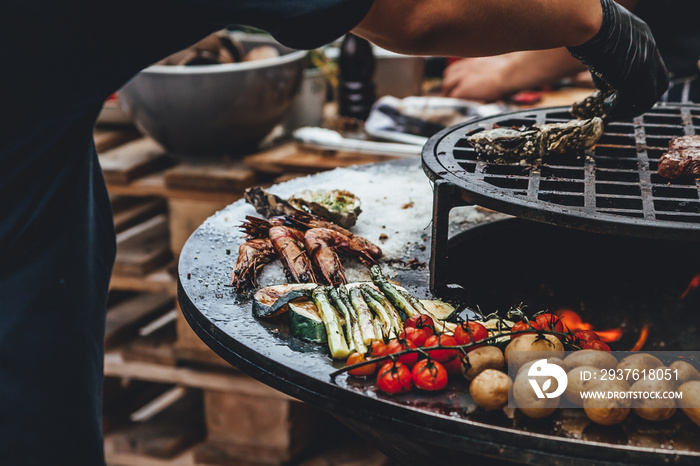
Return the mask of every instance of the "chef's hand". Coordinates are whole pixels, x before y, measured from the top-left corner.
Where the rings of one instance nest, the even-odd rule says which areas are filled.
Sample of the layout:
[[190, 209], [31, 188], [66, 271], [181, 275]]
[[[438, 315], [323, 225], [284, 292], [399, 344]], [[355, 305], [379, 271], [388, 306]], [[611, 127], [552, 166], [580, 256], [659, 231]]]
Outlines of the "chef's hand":
[[597, 87], [602, 90], [615, 90], [609, 105], [608, 115], [612, 118], [630, 118], [645, 112], [651, 108], [668, 88], [668, 74], [651, 32], [646, 23], [612, 0], [601, 0], [603, 11], [603, 18], [600, 30], [592, 39], [582, 45], [568, 48], [571, 54], [590, 68]]
[[477, 57], [461, 59], [450, 64], [443, 73], [442, 94], [447, 97], [490, 102], [500, 99], [517, 90], [509, 85], [508, 79], [514, 74], [510, 70], [510, 54], [488, 57]]

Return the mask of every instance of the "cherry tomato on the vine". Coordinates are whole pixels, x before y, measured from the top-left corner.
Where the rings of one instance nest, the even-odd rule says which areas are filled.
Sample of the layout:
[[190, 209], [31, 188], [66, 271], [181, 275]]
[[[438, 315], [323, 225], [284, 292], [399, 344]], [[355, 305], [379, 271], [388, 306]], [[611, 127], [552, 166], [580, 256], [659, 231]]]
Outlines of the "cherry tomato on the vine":
[[[443, 334], [439, 336], [435, 335], [429, 337], [425, 344], [425, 348], [439, 346], [457, 346], [456, 340], [451, 335]], [[458, 356], [459, 352], [454, 349], [437, 349], [435, 350], [428, 350], [427, 352], [433, 360], [443, 363], [447, 362]]]
[[599, 340], [593, 340], [591, 341], [582, 341], [581, 344], [582, 349], [589, 349], [606, 351], [610, 352], [611, 351], [610, 347], [606, 343]]
[[560, 318], [554, 314], [550, 313], [544, 313], [536, 316], [536, 322], [540, 328], [546, 330], [550, 330], [558, 332], [564, 332], [564, 326]]
[[409, 347], [412, 348], [422, 347], [425, 343], [428, 338], [429, 338], [430, 334], [423, 329], [420, 329], [412, 327], [406, 327], [402, 333], [401, 333], [399, 338], [405, 340]]
[[[531, 328], [535, 330], [540, 330], [541, 326], [535, 321], [526, 322], [524, 321], [519, 321], [511, 328], [511, 332], [515, 332], [519, 331], [530, 330]], [[532, 331], [510, 336], [512, 340], [513, 339], [525, 334], [532, 333], [536, 333], [535, 331]]]
[[386, 352], [386, 343], [381, 340], [372, 341], [371, 346], [369, 351], [369, 355], [373, 357], [377, 357], [383, 356]]
[[425, 314], [420, 314], [410, 317], [404, 321], [404, 326], [406, 328], [411, 327], [424, 330], [429, 336], [435, 334], [435, 325], [433, 319], [429, 316]]
[[449, 375], [457, 374], [462, 375], [462, 367], [463, 363], [461, 357], [457, 357], [447, 362], [443, 363], [443, 365], [447, 371]]
[[385, 393], [390, 394], [406, 393], [406, 392], [410, 391], [412, 382], [411, 371], [407, 366], [399, 362], [388, 362], [382, 366], [377, 376], [377, 385], [379, 389]]
[[582, 342], [587, 341], [595, 341], [600, 339], [597, 333], [591, 330], [579, 330], [581, 331], [576, 331], [574, 335], [577, 338]]
[[448, 375], [444, 366], [438, 362], [430, 359], [424, 359], [415, 364], [411, 372], [413, 383], [417, 388], [428, 391], [435, 391], [444, 389], [447, 384], [448, 379]]
[[[454, 332], [454, 338], [459, 345], [465, 345], [471, 343], [472, 341], [479, 342], [487, 338], [488, 338], [488, 331], [482, 324], [474, 321], [466, 321], [459, 324]], [[484, 345], [476, 345], [468, 349], [475, 349], [475, 348]]]
[[[348, 371], [348, 373], [354, 376], [369, 376], [373, 375], [376, 371], [377, 367], [377, 363], [369, 364], [355, 368]], [[350, 354], [346, 362], [346, 366], [350, 366], [358, 363], [365, 362], [366, 358], [364, 354], [358, 352], [354, 352]]]
[[[384, 355], [394, 354], [408, 349], [407, 345], [401, 341], [397, 339], [392, 339], [387, 343], [386, 348]], [[415, 364], [418, 359], [419, 355], [416, 351], [411, 353], [405, 354], [399, 357], [398, 361], [411, 367]]]

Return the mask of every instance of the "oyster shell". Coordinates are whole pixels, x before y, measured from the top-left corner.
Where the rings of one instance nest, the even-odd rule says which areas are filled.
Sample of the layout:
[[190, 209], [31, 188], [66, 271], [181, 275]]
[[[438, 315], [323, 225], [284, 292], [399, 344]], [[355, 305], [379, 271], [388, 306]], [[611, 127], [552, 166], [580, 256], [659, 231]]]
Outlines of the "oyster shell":
[[308, 212], [337, 224], [345, 228], [351, 227], [356, 224], [357, 217], [361, 212], [360, 201], [353, 193], [343, 190], [320, 190], [312, 191], [308, 190], [296, 194], [287, 201], [293, 206], [301, 210]]
[[496, 128], [480, 132], [467, 137], [467, 141], [477, 152], [481, 156], [497, 162], [520, 162], [529, 163], [549, 152], [561, 153], [582, 151], [591, 147], [598, 141], [603, 132], [604, 126], [603, 120], [597, 116], [586, 120], [573, 120], [568, 122], [534, 125], [520, 129], [506, 128]]
[[544, 152], [545, 145], [542, 140], [543, 133], [534, 127], [528, 129], [496, 128], [477, 133], [468, 137], [467, 141], [472, 145], [479, 155], [491, 160], [499, 162], [518, 161], [529, 161], [542, 156]]
[[564, 123], [556, 123], [540, 125], [539, 128], [546, 134], [547, 146], [547, 152], [564, 153], [574, 151], [581, 151], [589, 148], [595, 145], [602, 135], [604, 130], [604, 123], [602, 118], [598, 117], [594, 117], [586, 120], [574, 120]]
[[580, 119], [589, 119], [594, 117], [607, 118], [606, 107], [605, 101], [616, 91], [612, 89], [604, 91], [598, 90], [591, 95], [580, 101], [573, 104], [570, 111], [573, 116]]

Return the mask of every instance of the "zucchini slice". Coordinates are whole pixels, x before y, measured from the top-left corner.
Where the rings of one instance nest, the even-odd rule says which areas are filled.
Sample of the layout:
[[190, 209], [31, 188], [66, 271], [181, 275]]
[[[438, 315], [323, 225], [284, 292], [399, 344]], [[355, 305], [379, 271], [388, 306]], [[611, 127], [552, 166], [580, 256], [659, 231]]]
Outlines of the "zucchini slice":
[[[253, 309], [253, 315], [257, 318], [268, 318], [276, 316], [287, 310], [286, 304], [290, 301], [297, 298], [310, 296], [310, 291], [317, 287], [317, 284], [312, 284], [307, 283], [303, 284], [289, 284], [275, 285], [262, 288], [255, 293], [252, 305]], [[290, 292], [298, 292], [294, 295], [289, 295]], [[278, 302], [281, 298], [286, 300], [284, 301]]]
[[435, 317], [440, 320], [446, 320], [450, 319], [453, 315], [455, 311], [454, 306], [439, 299], [420, 299], [419, 301], [430, 315]]
[[325, 326], [316, 305], [311, 300], [298, 300], [300, 301], [288, 303], [289, 310], [290, 330], [293, 337], [306, 341], [323, 344], [327, 343], [327, 336]]

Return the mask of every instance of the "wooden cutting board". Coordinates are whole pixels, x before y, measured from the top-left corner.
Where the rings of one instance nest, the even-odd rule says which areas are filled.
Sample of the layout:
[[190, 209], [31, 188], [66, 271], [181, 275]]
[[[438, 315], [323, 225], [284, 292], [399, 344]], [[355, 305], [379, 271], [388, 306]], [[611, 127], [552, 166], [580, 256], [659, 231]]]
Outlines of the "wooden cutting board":
[[289, 142], [274, 148], [245, 157], [244, 162], [257, 172], [274, 174], [295, 173], [309, 174], [341, 167], [373, 163], [395, 159], [399, 157], [352, 152], [329, 151], [325, 152], [315, 151], [300, 147], [296, 142]]
[[212, 191], [242, 192], [247, 188], [254, 185], [257, 181], [256, 172], [239, 160], [223, 160], [205, 161], [190, 161], [182, 162], [164, 173], [166, 187], [173, 189], [182, 189]]

